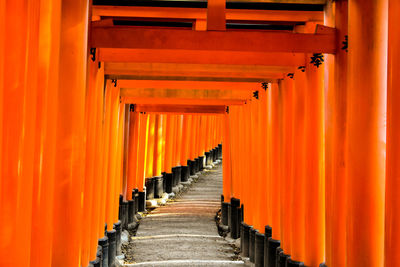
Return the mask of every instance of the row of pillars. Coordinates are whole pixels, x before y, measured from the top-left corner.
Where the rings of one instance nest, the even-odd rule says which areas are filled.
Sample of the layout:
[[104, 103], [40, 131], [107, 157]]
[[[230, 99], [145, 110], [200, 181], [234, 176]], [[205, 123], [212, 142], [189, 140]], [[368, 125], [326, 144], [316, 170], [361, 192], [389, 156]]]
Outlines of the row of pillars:
[[55, 266], [64, 267], [93, 265], [98, 267], [100, 257], [104, 267], [112, 265], [117, 253], [121, 224], [122, 206], [137, 199], [137, 206], [130, 213], [130, 219], [138, 212], [141, 204], [144, 211], [146, 182], [163, 174], [167, 177], [174, 169], [185, 168], [190, 171], [187, 164], [196, 166], [216, 156], [221, 147], [221, 115], [205, 115], [145, 114], [133, 111], [121, 96], [118, 81], [105, 80], [103, 62], [98, 62], [98, 53], [89, 50], [87, 45], [89, 4], [87, 0], [41, 0], [35, 1], [8, 0], [0, 2], [0, 212], [0, 266]]
[[229, 225], [232, 238], [241, 238], [241, 252], [258, 266], [278, 267], [285, 266], [325, 266], [334, 267], [349, 266], [398, 266], [400, 262], [400, 199], [396, 194], [400, 183], [399, 140], [400, 128], [400, 44], [399, 1], [350, 0], [346, 1], [327, 1], [325, 25], [336, 27], [338, 32], [337, 51], [336, 55], [325, 55], [323, 64], [318, 67], [309, 63], [312, 55], [305, 55], [307, 64], [284, 79], [258, 90], [259, 99], [252, 98], [243, 106], [230, 108], [230, 113], [225, 118], [224, 145], [224, 166], [224, 186], [222, 208], [222, 222]]

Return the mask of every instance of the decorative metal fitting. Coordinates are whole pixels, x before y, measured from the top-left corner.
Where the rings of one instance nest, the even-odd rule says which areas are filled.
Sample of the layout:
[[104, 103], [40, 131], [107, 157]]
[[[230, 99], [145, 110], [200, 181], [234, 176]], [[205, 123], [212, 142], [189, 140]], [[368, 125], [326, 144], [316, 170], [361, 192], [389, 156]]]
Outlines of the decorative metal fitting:
[[92, 59], [93, 63], [96, 59], [96, 48], [90, 48], [91, 61]]
[[230, 114], [229, 113], [229, 106], [226, 106], [226, 113]]
[[344, 38], [345, 40], [342, 42], [343, 46], [341, 49], [346, 51], [347, 53], [348, 51], [348, 35], [345, 35]]
[[130, 104], [130, 111], [133, 112], [135, 111], [135, 105], [134, 104]]
[[324, 59], [323, 54], [319, 53], [314, 53], [312, 57], [311, 56], [311, 61], [310, 63], [314, 65], [318, 68], [322, 63], [323, 61], [324, 63]]
[[115, 88], [117, 85], [117, 80], [116, 79], [112, 79], [111, 81], [114, 85]]
[[291, 79], [295, 78], [294, 77], [294, 73], [288, 73], [287, 76], [288, 77]]
[[298, 68], [301, 72], [305, 72], [306, 68], [305, 66], [299, 66]]
[[268, 88], [268, 83], [266, 82], [262, 82], [261, 87], [262, 85], [262, 88], [266, 91]]
[[259, 91], [258, 90], [253, 92], [253, 97], [257, 99], [259, 99]]

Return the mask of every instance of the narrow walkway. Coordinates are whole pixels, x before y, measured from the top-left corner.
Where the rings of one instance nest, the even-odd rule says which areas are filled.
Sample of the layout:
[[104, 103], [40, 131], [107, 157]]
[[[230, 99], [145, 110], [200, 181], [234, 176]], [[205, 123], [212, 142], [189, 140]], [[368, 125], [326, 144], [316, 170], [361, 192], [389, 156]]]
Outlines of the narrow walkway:
[[214, 218], [220, 206], [220, 195], [222, 191], [222, 166], [217, 167], [200, 175], [199, 179], [185, 192], [173, 202], [168, 203], [167, 205], [154, 210], [146, 217], [141, 222], [136, 236], [133, 241], [133, 246], [134, 254], [133, 258], [136, 263], [128, 266], [244, 266], [243, 262], [235, 260], [234, 248], [223, 238], [219, 236]]

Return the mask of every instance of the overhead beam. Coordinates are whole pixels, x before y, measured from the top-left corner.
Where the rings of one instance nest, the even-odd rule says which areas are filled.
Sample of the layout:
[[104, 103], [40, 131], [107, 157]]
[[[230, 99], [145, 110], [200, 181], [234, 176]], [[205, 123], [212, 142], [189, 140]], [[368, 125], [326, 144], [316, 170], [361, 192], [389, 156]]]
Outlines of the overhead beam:
[[226, 106], [231, 105], [242, 105], [247, 101], [240, 99], [206, 99], [184, 98], [163, 98], [143, 97], [124, 97], [125, 103], [136, 104], [158, 104], [181, 105], [208, 105], [212, 106], [216, 105], [218, 106], [222, 105]]
[[151, 113], [174, 114], [222, 114], [226, 113], [226, 106], [220, 105], [163, 105], [165, 104], [154, 105], [148, 104], [150, 105], [137, 104], [135, 107], [135, 111], [142, 112]]
[[148, 80], [118, 80], [118, 84], [120, 88], [142, 88], [159, 89], [192, 90], [220, 90], [218, 91], [227, 90], [238, 90], [253, 91], [261, 88], [261, 83], [248, 83], [244, 82], [240, 83], [232, 82], [219, 82], [197, 81], [170, 81]]
[[170, 77], [186, 79], [195, 78], [206, 78], [207, 80], [211, 78], [224, 79], [238, 78], [241, 79], [256, 79], [262, 81], [266, 79], [277, 79], [282, 78], [283, 74], [281, 73], [292, 72], [294, 68], [292, 67], [280, 66], [262, 66], [240, 65], [219, 65], [183, 64], [153, 63], [124, 63], [106, 62], [104, 72], [107, 75], [112, 75], [124, 77], [131, 75], [135, 77], [148, 77], [149, 80], [159, 77]]
[[244, 78], [236, 77], [221, 77], [209, 76], [211, 77], [203, 76], [194, 76], [196, 77], [190, 76], [158, 76], [128, 75], [117, 75], [119, 74], [109, 75], [105, 75], [105, 79], [128, 80], [148, 80], [171, 81], [198, 81], [221, 82], [225, 82], [248, 83], [260, 83], [264, 82], [271, 83], [278, 82], [278, 80], [283, 79], [285, 75], [276, 75], [280, 77], [275, 78], [265, 77]]
[[224, 51], [179, 50], [176, 54], [176, 50], [156, 49], [135, 49], [113, 48], [101, 48], [99, 51], [99, 60], [105, 62], [127, 62], [138, 63], [142, 62], [153, 63], [170, 63], [203, 64], [239, 65], [254, 65], [277, 66], [294, 66], [296, 67], [305, 65], [305, 58], [304, 54], [298, 53], [275, 53]]
[[[165, 89], [143, 88], [129, 88], [121, 87], [121, 83], [118, 83], [122, 97], [144, 97], [167, 98], [186, 98], [209, 99], [250, 99], [252, 96], [252, 91], [238, 90], [201, 90], [189, 89], [185, 90], [175, 89]], [[254, 91], [258, 89], [252, 90]]]
[[[139, 18], [172, 19], [195, 20], [207, 20], [207, 9], [203, 8], [183, 8], [161, 7], [122, 6], [93, 6], [93, 16], [100, 17], [126, 17]], [[281, 10], [259, 10], [237, 9], [226, 9], [225, 12], [227, 21], [254, 21], [277, 22], [283, 21], [286, 22], [297, 22], [318, 21], [322, 22], [324, 19], [324, 15], [322, 11], [303, 11]]]
[[197, 31], [183, 29], [171, 29], [149, 28], [122, 26], [96, 26], [92, 22], [91, 46], [98, 48], [122, 48], [145, 49], [201, 50], [224, 51], [271, 52], [312, 53], [334, 53], [336, 48], [335, 43], [336, 34], [334, 30], [323, 33], [310, 34], [304, 33], [295, 33], [284, 31]]

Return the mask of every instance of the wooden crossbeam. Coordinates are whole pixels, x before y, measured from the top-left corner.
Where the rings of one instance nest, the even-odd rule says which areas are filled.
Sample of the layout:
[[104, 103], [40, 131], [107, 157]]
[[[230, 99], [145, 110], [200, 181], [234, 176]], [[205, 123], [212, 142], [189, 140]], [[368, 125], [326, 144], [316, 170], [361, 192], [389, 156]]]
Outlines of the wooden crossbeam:
[[91, 43], [91, 47], [102, 48], [122, 48], [145, 49], [200, 50], [223, 51], [272, 52], [309, 53], [334, 53], [336, 48], [335, 43], [336, 34], [334, 30], [323, 33], [310, 34], [302, 33], [295, 33], [284, 31], [196, 31], [184, 29], [171, 29], [149, 28], [122, 26], [97, 26], [92, 22]]
[[305, 58], [304, 54], [298, 53], [268, 53], [258, 52], [206, 51], [184, 50], [180, 50], [177, 53], [176, 50], [158, 49], [135, 49], [113, 48], [101, 48], [99, 51], [99, 60], [105, 62], [127, 62], [138, 63], [142, 62], [153, 63], [170, 63], [193, 64], [210, 64], [233, 65], [255, 65], [278, 66], [294, 66], [296, 67], [305, 65]]
[[226, 17], [225, 10], [226, 0], [208, 0], [207, 3], [207, 30], [211, 30], [224, 31], [226, 30]]
[[204, 90], [188, 89], [184, 90], [178, 89], [166, 89], [144, 88], [124, 88], [119, 84], [121, 92], [121, 96], [126, 97], [144, 97], [167, 98], [185, 98], [208, 99], [248, 99], [252, 97], [252, 92], [256, 90], [251, 91], [247, 90]]
[[158, 77], [172, 77], [173, 79], [180, 78], [187, 80], [192, 80], [195, 78], [209, 80], [213, 78], [217, 79], [250, 79], [258, 81], [264, 81], [267, 79], [278, 79], [282, 78], [284, 73], [293, 71], [293, 67], [283, 66], [262, 66], [240, 65], [213, 65], [209, 64], [205, 65], [201, 64], [179, 64], [157, 63], [125, 63], [106, 62], [104, 73], [107, 75], [112, 75], [121, 79], [131, 76], [136, 78], [151, 79], [155, 79]]
[[150, 113], [173, 114], [224, 114], [226, 111], [226, 106], [222, 105], [167, 105], [161, 104], [157, 105], [145, 104], [136, 104], [135, 107], [135, 111], [142, 112]]
[[[93, 6], [93, 15], [97, 17], [121, 17], [144, 18], [167, 19], [198, 20], [207, 20], [207, 9], [203, 8], [183, 8], [161, 7], [122, 6]], [[226, 20], [231, 21], [254, 21], [277, 22], [283, 21], [286, 22], [292, 22], [323, 21], [324, 15], [322, 11], [302, 11], [280, 10], [257, 10], [235, 9], [228, 9], [225, 11], [226, 15]]]
[[165, 98], [145, 97], [123, 97], [124, 103], [137, 104], [157, 104], [180, 105], [210, 105], [208, 106], [222, 105], [226, 106], [233, 105], [242, 105], [247, 101], [240, 99], [206, 99], [184, 98]]
[[195, 90], [220, 90], [218, 91], [227, 90], [238, 90], [253, 91], [257, 90], [261, 88], [261, 83], [249, 83], [241, 82], [243, 83], [227, 82], [218, 82], [196, 81], [170, 81], [148, 80], [118, 80], [118, 84], [120, 88], [148, 88], [156, 90], [156, 89]]

